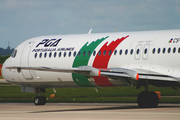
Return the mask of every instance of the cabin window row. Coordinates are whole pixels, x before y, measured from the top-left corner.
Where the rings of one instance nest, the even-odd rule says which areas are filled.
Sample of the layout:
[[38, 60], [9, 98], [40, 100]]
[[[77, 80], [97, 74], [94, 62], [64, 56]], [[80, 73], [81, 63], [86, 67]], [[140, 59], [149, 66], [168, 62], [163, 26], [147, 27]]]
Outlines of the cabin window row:
[[[64, 56], [64, 57], [68, 56], [71, 57], [72, 53], [75, 58], [76, 54], [80, 57], [80, 56], [84, 56], [83, 57], [87, 55], [88, 56], [90, 56], [92, 53], [94, 57], [96, 55], [96, 51], [93, 51], [91, 54], [91, 51], [86, 52], [86, 51], [81, 52], [80, 50], [77, 54], [76, 51], [72, 52], [74, 53], [70, 52], [62, 52], [56, 53], [58, 52], [51, 53], [53, 52], [48, 53], [44, 53], [43, 55], [43, 53], [39, 53], [39, 58], [45, 57], [44, 58], [48, 57], [51, 58], [52, 56], [55, 57], [60, 56], [58, 57]], [[109, 55], [109, 57], [112, 53], [112, 50], [108, 50], [110, 51], [106, 50], [102, 51], [100, 50], [97, 54], [99, 55], [97, 56], [103, 55], [104, 56]], [[34, 57], [37, 58], [38, 57], [38, 53], [35, 53]], [[115, 56], [117, 54], [117, 50], [115, 50], [114, 53]], [[127, 55], [128, 51], [126, 48], [125, 55]], [[120, 56], [122, 54], [122, 50], [120, 50]], [[133, 50], [131, 50], [131, 55], [133, 52]]]
[[[72, 52], [74, 53], [70, 52], [58, 52], [60, 53], [54, 52], [55, 53], [50, 52], [49, 54], [45, 53], [44, 52], [44, 56], [43, 53], [39, 53], [39, 57], [40, 59], [43, 55], [45, 59], [48, 56], [50, 59], [53, 55], [53, 57], [58, 57], [56, 56], [61, 57], [61, 56], [65, 57], [67, 56], [69, 57], [74, 56], [75, 58], [76, 54], [79, 54], [76, 56], [83, 56], [83, 57], [87, 55], [88, 56], [90, 56], [92, 53], [94, 57], [96, 55], [96, 51], [93, 51], [91, 54], [91, 51], [86, 52], [86, 51], [81, 52], [80, 50], [78, 53], [75, 52], [77, 51]], [[162, 48], [155, 49], [157, 48], [153, 48], [152, 51], [152, 53], [155, 54], [157, 52], [159, 55], [161, 51], [164, 54], [167, 50], [167, 53], [170, 53], [171, 52], [171, 48], [169, 47], [168, 49], [164, 48], [160, 49]], [[105, 56], [108, 55], [110, 56], [112, 54], [112, 50], [107, 50], [101, 51], [101, 50], [97, 53], [99, 57], [101, 55]], [[137, 49], [135, 53], [138, 55], [139, 53], [140, 55], [140, 49]], [[175, 46], [172, 50], [173, 54], [174, 53], [177, 51]], [[144, 54], [147, 54], [148, 50], [146, 47], [144, 50]], [[119, 51], [119, 55], [122, 55], [123, 54], [123, 50], [122, 49]], [[134, 51], [132, 48], [130, 51], [130, 55], [131, 55], [135, 52]], [[125, 49], [124, 54], [127, 55], [128, 53], [128, 49]], [[114, 50], [114, 55], [116, 55], [118, 51], [116, 50]], [[37, 58], [38, 54], [36, 52], [34, 57]], [[180, 53], [180, 48], [178, 48], [178, 53]]]
[[[57, 57], [57, 56], [61, 57], [63, 55], [65, 57], [68, 55], [70, 57], [72, 53], [70, 51], [69, 53], [65, 52], [64, 53], [60, 52], [59, 53], [55, 52], [54, 53], [50, 52], [51, 53], [46, 53], [42, 54], [44, 53], [39, 53], [39, 58], [45, 57], [43, 58], [49, 57], [49, 58], [53, 57]], [[37, 58], [38, 57], [38, 53], [35, 53], [34, 57]], [[74, 56], [76, 56], [76, 52], [74, 52]]]
[[[58, 57], [56, 56], [60, 57], [63, 56], [64, 57], [68, 56], [69, 57], [74, 56], [75, 58], [76, 54], [80, 57], [80, 56], [84, 56], [83, 57], [87, 55], [88, 56], [90, 56], [92, 53], [94, 57], [96, 55], [96, 51], [93, 51], [91, 54], [91, 51], [86, 52], [86, 51], [81, 52], [80, 50], [77, 54], [76, 51], [73, 52], [62, 52], [56, 53], [58, 52], [51, 53], [53, 52], [47, 53], [43, 53], [45, 54], [41, 53], [37, 54], [39, 53], [35, 53], [34, 57], [37, 58], [39, 55], [39, 58], [45, 57], [43, 58], [50, 57], [48, 58], [54, 57]], [[107, 53], [106, 50], [104, 50], [103, 53], [104, 57], [106, 55], [111, 55], [112, 53], [112, 52], [110, 49]], [[100, 50], [98, 53], [99, 57], [102, 53]], [[117, 52], [117, 50], [115, 50], [114, 53], [115, 55]]]
[[176, 47], [172, 48], [170, 47], [168, 48], [157, 48], [159, 49], [153, 48], [152, 53], [155, 54], [157, 52], [159, 54], [162, 52], [164, 55], [166, 52], [169, 53], [172, 51], [174, 53], [176, 53], [177, 50], [179, 54], [180, 52], [180, 48], [179, 46], [178, 51]]

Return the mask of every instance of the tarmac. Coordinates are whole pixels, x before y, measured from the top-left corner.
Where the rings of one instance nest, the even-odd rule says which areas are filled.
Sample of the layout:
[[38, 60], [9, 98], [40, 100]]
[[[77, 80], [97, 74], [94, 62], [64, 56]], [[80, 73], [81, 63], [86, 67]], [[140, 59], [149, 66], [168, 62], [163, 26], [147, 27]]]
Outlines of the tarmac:
[[134, 103], [128, 103], [130, 104], [124, 103], [47, 103], [46, 105], [40, 106], [36, 106], [32, 103], [0, 103], [0, 120], [73, 120], [118, 120], [137, 120], [141, 119], [156, 120], [179, 120], [180, 118], [180, 104], [159, 104], [159, 108], [140, 108]]
[[[141, 119], [156, 120], [179, 120], [180, 118], [180, 104], [161, 104], [156, 108], [139, 108], [137, 104], [138, 103], [48, 103], [45, 105], [35, 106], [34, 103], [0, 103], [0, 120], [73, 120], [125, 120], [137, 120]], [[1, 79], [0, 82], [2, 83], [6, 83], [6, 81]]]
[[4, 79], [0, 79], [0, 83], [9, 83]]

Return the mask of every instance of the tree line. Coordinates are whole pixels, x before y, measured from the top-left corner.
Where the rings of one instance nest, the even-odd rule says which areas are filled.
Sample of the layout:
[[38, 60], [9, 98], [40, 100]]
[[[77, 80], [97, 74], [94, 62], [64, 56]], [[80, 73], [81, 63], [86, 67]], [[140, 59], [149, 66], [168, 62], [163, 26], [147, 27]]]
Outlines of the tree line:
[[6, 59], [10, 57], [10, 55], [1, 56], [0, 54], [0, 64], [5, 62]]
[[11, 56], [10, 55], [14, 50], [14, 48], [10, 48], [10, 47], [9, 45], [6, 49], [2, 48], [0, 48], [0, 64], [4, 63], [7, 58]]
[[6, 49], [0, 48], [0, 55], [5, 56], [6, 55], [10, 55], [14, 50], [14, 48], [11, 49], [9, 45]]

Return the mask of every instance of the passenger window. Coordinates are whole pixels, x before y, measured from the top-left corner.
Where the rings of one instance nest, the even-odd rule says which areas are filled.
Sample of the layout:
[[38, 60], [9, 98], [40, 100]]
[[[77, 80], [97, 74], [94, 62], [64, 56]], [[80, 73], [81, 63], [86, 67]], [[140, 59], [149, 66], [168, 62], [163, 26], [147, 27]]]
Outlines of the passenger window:
[[176, 52], [176, 48], [174, 46], [173, 51], [174, 54]]
[[69, 58], [71, 56], [71, 52], [69, 52]]
[[166, 49], [167, 48], [163, 48], [163, 55], [165, 53]]
[[15, 58], [17, 53], [17, 50], [14, 50], [11, 55], [11, 57]]
[[86, 52], [84, 50], [83, 55], [84, 57], [86, 53]]
[[93, 56], [95, 56], [96, 52], [97, 51], [93, 51]]
[[61, 57], [61, 52], [59, 52], [59, 57]]
[[117, 50], [115, 50], [114, 53], [115, 56], [117, 54]]
[[152, 53], [154, 54], [156, 51], [156, 49], [154, 47]]
[[109, 50], [109, 55], [111, 55], [111, 50]]
[[79, 51], [78, 54], [79, 57], [81, 55], [81, 51]]
[[34, 57], [37, 58], [37, 53], [35, 53]]
[[66, 52], [64, 52], [64, 57], [66, 57]]
[[74, 58], [76, 55], [76, 51], [74, 51]]
[[153, 48], [152, 53], [154, 54], [156, 50], [157, 49]]
[[105, 57], [106, 53], [106, 50], [104, 50], [103, 54]]
[[121, 56], [122, 52], [122, 48], [119, 53]]
[[127, 55], [128, 51], [128, 49], [125, 50], [125, 55]]
[[161, 49], [159, 47], [158, 50], [158, 55], [160, 53]]
[[54, 56], [55, 58], [57, 54], [57, 53], [55, 51]]
[[98, 53], [99, 57], [101, 54], [101, 49]]
[[144, 54], [147, 54], [147, 47], [144, 51]]
[[168, 48], [168, 53], [172, 52], [171, 51], [171, 48]]
[[48, 53], [44, 53], [44, 58], [46, 58], [47, 54]]
[[52, 54], [50, 51], [49, 56], [50, 59], [52, 55]]
[[88, 56], [90, 56], [91, 52], [92, 51], [88, 51]]
[[39, 56], [40, 59], [42, 57], [42, 53], [40, 53]]
[[139, 49], [137, 49], [136, 54], [139, 54]]
[[133, 49], [131, 49], [130, 53], [132, 56], [133, 52]]

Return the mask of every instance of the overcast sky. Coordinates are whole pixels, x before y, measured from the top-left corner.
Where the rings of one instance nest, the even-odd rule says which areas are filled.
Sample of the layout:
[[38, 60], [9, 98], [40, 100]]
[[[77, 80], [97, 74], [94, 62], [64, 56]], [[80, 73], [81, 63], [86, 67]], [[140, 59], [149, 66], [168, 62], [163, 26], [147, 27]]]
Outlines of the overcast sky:
[[89, 29], [93, 27], [92, 33], [114, 32], [116, 27], [118, 32], [125, 31], [134, 31], [153, 30], [176, 29], [180, 29], [180, 0], [0, 0], [0, 47], [7, 48], [9, 40], [10, 46], [14, 48], [22, 42], [30, 38], [44, 35], [71, 34], [75, 34], [88, 33]]

